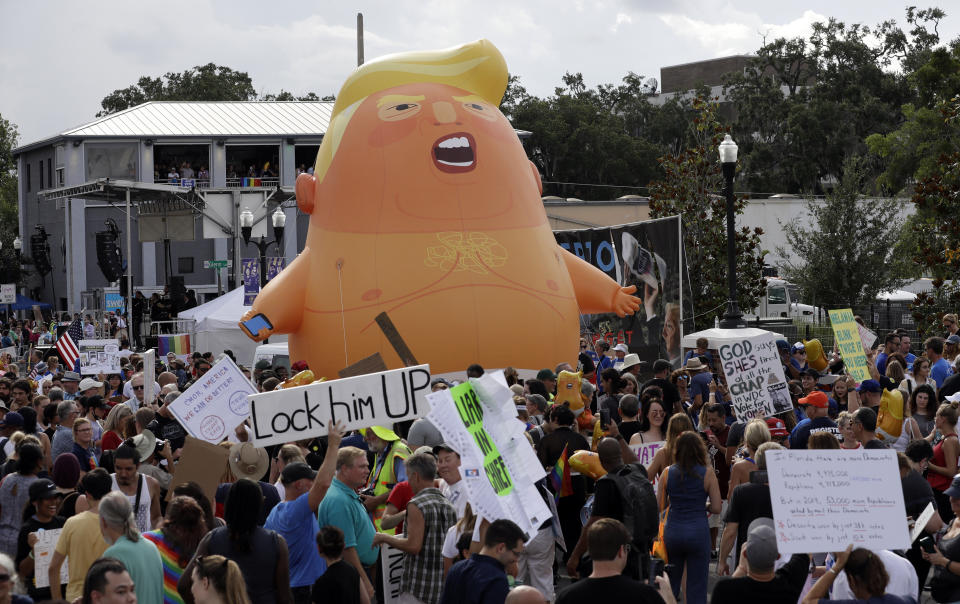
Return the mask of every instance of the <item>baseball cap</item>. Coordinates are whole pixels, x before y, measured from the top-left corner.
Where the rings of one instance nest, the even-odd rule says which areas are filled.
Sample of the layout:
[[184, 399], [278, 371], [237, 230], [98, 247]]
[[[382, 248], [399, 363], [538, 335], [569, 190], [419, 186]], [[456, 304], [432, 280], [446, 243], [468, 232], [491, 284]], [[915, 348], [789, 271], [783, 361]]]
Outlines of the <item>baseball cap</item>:
[[79, 386], [79, 391], [82, 392], [92, 388], [99, 388], [103, 386], [103, 383], [88, 377], [81, 380]]
[[556, 381], [557, 377], [552, 370], [546, 368], [540, 370], [537, 374], [536, 379], [541, 381], [545, 380], [549, 380]]
[[436, 445], [432, 448], [432, 452], [435, 456], [439, 456], [439, 452], [446, 451], [457, 454], [459, 453], [455, 450], [448, 444], [446, 442]]
[[948, 488], [944, 490], [944, 494], [950, 497], [960, 498], [960, 474], [954, 476]]
[[811, 405], [818, 408], [829, 408], [829, 400], [826, 394], [820, 391], [813, 391], [808, 396], [799, 399], [798, 404], [802, 406], [805, 405]]
[[68, 371], [63, 374], [62, 381], [81, 382], [81, 376], [77, 373], [72, 371]]
[[778, 418], [772, 417], [768, 417], [766, 421], [771, 436], [778, 437], [784, 437], [789, 436], [789, 431], [786, 429], [784, 421]]
[[50, 479], [42, 478], [33, 482], [29, 488], [29, 501], [35, 501], [52, 498], [59, 495], [56, 485]]
[[805, 345], [801, 342], [795, 342], [791, 348], [791, 352], [794, 353], [805, 350]]
[[751, 522], [748, 529], [746, 545], [744, 553], [752, 571], [773, 571], [775, 563], [779, 556], [776, 541], [776, 535], [772, 518], [757, 518]]
[[864, 392], [877, 393], [882, 392], [882, 388], [878, 381], [872, 379], [868, 379], [863, 381], [857, 389], [857, 392]]
[[951, 334], [951, 335], [947, 337], [945, 341], [952, 344], [956, 344], [960, 343], [960, 336], [959, 336], [955, 334]]
[[815, 369], [809, 367], [800, 372], [800, 376], [806, 375], [810, 376], [817, 380], [820, 378], [820, 373]]
[[282, 484], [287, 485], [291, 484], [301, 479], [308, 479], [313, 480], [317, 473], [307, 464], [303, 462], [294, 462], [285, 466], [281, 473], [281, 480]]
[[791, 347], [787, 340], [780, 339], [776, 341], [777, 350], [790, 351]]
[[46, 372], [48, 368], [47, 363], [46, 363], [42, 361], [36, 364], [35, 367], [38, 373], [44, 373]]
[[623, 352], [625, 355], [629, 350], [626, 344], [624, 343], [620, 343], [613, 347], [613, 350]]

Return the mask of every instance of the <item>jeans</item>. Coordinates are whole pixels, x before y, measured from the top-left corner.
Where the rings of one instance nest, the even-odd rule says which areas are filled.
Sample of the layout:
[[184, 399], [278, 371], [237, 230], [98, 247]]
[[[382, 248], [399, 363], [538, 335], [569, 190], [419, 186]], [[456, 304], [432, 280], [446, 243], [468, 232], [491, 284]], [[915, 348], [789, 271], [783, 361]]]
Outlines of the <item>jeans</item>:
[[675, 595], [679, 598], [684, 565], [687, 570], [686, 593], [686, 604], [707, 604], [707, 586], [710, 557], [710, 535], [706, 517], [704, 514], [697, 520], [668, 517], [664, 533], [664, 540], [667, 550], [668, 562], [676, 568], [670, 576], [672, 589]]

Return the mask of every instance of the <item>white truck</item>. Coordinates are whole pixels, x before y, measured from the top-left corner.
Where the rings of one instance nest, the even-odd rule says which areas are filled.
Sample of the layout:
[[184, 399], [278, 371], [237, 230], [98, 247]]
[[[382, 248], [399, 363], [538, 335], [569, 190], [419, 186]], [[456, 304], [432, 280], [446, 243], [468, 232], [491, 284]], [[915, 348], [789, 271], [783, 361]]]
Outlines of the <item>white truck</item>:
[[750, 312], [745, 313], [745, 319], [754, 321], [757, 317], [764, 318], [802, 318], [813, 319], [817, 309], [813, 306], [799, 303], [799, 287], [782, 279], [776, 278], [766, 278], [767, 284], [766, 294], [760, 301], [759, 305]]

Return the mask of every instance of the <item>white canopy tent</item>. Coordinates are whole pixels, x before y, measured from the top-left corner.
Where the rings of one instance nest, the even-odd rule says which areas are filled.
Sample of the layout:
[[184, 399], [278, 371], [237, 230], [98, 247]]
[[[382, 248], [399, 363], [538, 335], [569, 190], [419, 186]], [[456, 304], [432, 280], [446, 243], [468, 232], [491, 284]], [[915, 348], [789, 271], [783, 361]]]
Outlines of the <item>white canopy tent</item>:
[[696, 347], [696, 340], [700, 338], [707, 338], [709, 342], [708, 348], [714, 350], [718, 349], [721, 344], [734, 340], [741, 340], [745, 338], [749, 338], [771, 333], [778, 339], [784, 339], [783, 335], [779, 333], [757, 328], [725, 329], [717, 328], [712, 328], [684, 335], [681, 342], [681, 346], [685, 351]]
[[[193, 351], [220, 353], [226, 349], [233, 350], [239, 364], [250, 366], [253, 362], [255, 350], [258, 344], [247, 337], [238, 325], [242, 315], [251, 308], [243, 305], [244, 296], [243, 287], [241, 286], [205, 304], [178, 313], [178, 317], [184, 319], [193, 319], [195, 323], [195, 341], [192, 345]], [[270, 343], [287, 342], [287, 336], [271, 336]]]

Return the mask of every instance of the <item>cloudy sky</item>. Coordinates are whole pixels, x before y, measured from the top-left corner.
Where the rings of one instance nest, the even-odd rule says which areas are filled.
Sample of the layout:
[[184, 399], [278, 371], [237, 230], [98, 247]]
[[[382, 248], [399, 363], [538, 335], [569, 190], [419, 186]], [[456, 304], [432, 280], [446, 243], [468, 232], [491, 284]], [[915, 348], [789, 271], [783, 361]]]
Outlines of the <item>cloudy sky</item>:
[[[159, 2], [43, 0], [39, 2], [0, 1], [4, 13], [0, 29], [0, 115], [18, 125], [24, 144], [94, 119], [101, 99], [112, 91], [133, 84], [142, 75], [156, 76], [210, 62], [249, 72], [258, 91], [332, 94], [356, 64], [355, 13], [364, 13], [367, 59], [402, 50], [446, 47], [486, 36], [504, 53], [510, 69], [533, 94], [550, 95], [565, 71], [582, 72], [588, 84], [619, 81], [628, 71], [659, 78], [659, 69], [666, 66], [756, 50], [765, 38], [805, 36], [812, 22], [833, 18], [872, 25], [893, 17], [903, 24], [906, 1], [882, 0], [807, 1], [767, 0], [486, 0], [467, 2], [456, 0], [321, 2], [181, 0]], [[960, 36], [960, 12], [941, 22], [940, 33], [945, 41]], [[949, 12], [953, 1], [938, 3]]]

